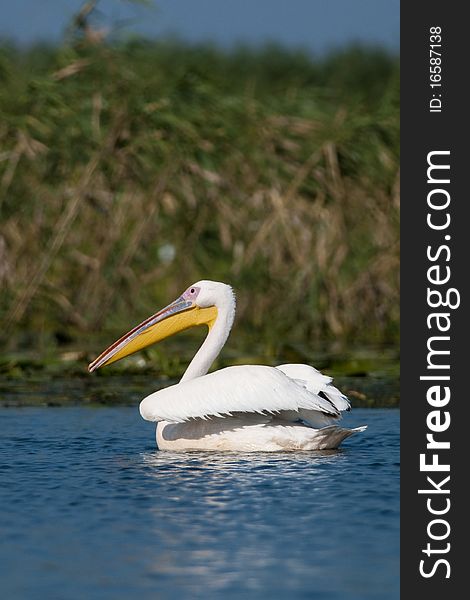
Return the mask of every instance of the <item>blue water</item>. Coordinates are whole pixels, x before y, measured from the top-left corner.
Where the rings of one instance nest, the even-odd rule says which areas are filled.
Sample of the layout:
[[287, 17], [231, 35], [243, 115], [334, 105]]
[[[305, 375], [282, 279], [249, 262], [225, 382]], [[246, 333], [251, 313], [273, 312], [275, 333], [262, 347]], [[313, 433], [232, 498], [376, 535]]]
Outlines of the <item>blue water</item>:
[[399, 414], [398, 410], [356, 409], [344, 422], [349, 425], [369, 424], [369, 430], [344, 442], [343, 450], [320, 453], [252, 454], [167, 453], [156, 450], [153, 424], [142, 421], [135, 407], [110, 408], [0, 408], [1, 435], [0, 496], [0, 584], [3, 598], [52, 600], [158, 598], [308, 598], [326, 600], [398, 599], [399, 595]]

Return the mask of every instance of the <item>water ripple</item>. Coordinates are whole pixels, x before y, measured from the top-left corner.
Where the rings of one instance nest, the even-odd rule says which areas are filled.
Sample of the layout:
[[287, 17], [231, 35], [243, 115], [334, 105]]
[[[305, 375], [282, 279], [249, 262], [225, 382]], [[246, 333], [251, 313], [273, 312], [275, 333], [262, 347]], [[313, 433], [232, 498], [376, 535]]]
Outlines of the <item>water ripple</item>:
[[369, 423], [368, 431], [345, 442], [343, 450], [271, 454], [222, 454], [158, 452], [154, 446], [154, 426], [142, 421], [134, 408], [94, 408], [1, 409], [3, 438], [0, 459], [1, 538], [5, 541], [0, 556], [5, 597], [38, 598], [53, 597], [72, 598], [124, 599], [138, 595], [141, 599], [185, 597], [301, 598], [383, 600], [398, 597], [398, 491], [399, 463], [398, 410], [356, 410], [348, 419], [351, 425]]

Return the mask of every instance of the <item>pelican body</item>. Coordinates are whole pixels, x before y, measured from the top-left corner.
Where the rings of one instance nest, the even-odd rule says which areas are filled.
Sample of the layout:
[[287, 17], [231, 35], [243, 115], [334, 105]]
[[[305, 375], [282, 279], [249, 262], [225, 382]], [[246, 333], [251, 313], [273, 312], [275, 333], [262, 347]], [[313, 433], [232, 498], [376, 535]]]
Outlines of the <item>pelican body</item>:
[[256, 365], [232, 366], [208, 374], [208, 370], [226, 342], [235, 318], [235, 297], [231, 287], [223, 283], [204, 280], [192, 285], [176, 300], [138, 325], [111, 345], [88, 366], [90, 372], [121, 359], [145, 347], [194, 326], [203, 325], [208, 326], [208, 334], [192, 360], [179, 383], [150, 394], [140, 403], [140, 413], [143, 418], [157, 423], [156, 438], [159, 449], [180, 451], [197, 450], [228, 451], [278, 451], [334, 449], [346, 438], [365, 427], [349, 429], [338, 426], [342, 411], [350, 411], [349, 400], [331, 383], [332, 379], [306, 364], [286, 364], [275, 367]]

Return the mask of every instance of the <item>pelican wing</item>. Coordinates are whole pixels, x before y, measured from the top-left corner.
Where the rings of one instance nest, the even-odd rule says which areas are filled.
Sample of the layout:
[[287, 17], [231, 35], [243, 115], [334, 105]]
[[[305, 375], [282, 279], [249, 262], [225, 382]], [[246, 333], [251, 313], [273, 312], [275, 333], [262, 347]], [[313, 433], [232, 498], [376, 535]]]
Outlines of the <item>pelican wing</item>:
[[331, 384], [332, 378], [321, 373], [313, 367], [303, 364], [286, 364], [275, 367], [284, 373], [289, 377], [303, 384], [310, 392], [321, 396], [329, 401], [339, 411], [349, 411], [351, 407], [348, 398], [335, 387]]
[[148, 396], [141, 402], [140, 411], [143, 418], [152, 421], [182, 422], [192, 419], [229, 416], [233, 413], [281, 414], [297, 415], [298, 420], [304, 418], [300, 411], [315, 411], [329, 418], [329, 422], [340, 417], [340, 411], [330, 399], [322, 397], [310, 389], [303, 379], [299, 380], [293, 379], [277, 368], [265, 366], [233, 366], [160, 390]]

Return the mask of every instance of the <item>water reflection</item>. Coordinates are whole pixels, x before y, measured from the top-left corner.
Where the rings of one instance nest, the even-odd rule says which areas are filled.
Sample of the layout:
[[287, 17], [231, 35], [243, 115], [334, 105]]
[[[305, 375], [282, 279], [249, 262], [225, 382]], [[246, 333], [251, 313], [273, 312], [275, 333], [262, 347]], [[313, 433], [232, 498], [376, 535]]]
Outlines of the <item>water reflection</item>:
[[222, 453], [206, 452], [174, 452], [168, 451], [162, 452], [156, 451], [141, 454], [143, 464], [149, 468], [149, 474], [169, 467], [173, 470], [194, 471], [202, 470], [215, 473], [223, 471], [224, 475], [233, 471], [238, 475], [246, 468], [247, 474], [257, 470], [264, 470], [271, 471], [281, 466], [305, 468], [305, 466], [314, 467], [329, 460], [338, 460], [345, 450], [341, 449], [329, 450], [287, 452], [245, 453], [226, 452]]
[[[154, 452], [141, 454], [146, 477], [157, 480], [160, 495], [149, 509], [155, 540], [162, 538], [162, 521], [164, 530], [170, 529], [172, 535], [164, 534], [160, 550], [156, 551], [151, 568], [154, 577], [165, 574], [180, 578], [182, 587], [187, 588], [183, 580], [189, 576], [214, 592], [228, 589], [244, 573], [243, 589], [254, 593], [261, 589], [261, 581], [271, 581], [269, 587], [274, 595], [278, 586], [294, 592], [299, 578], [313, 583], [317, 576], [323, 578], [338, 553], [346, 550], [348, 534], [341, 525], [343, 539], [338, 530], [334, 531], [335, 521], [343, 521], [341, 504], [349, 493], [338, 481], [338, 472], [347, 467], [348, 451], [337, 450], [312, 453], [251, 454], [247, 455], [195, 453], [187, 454]], [[287, 573], [294, 578], [289, 584], [284, 580]]]
[[163, 540], [151, 566], [152, 576], [171, 575], [177, 577], [202, 579], [206, 588], [215, 592], [229, 587], [240, 575], [240, 570], [246, 574], [245, 586], [252, 591], [259, 590], [259, 574], [274, 569], [279, 562], [280, 542], [289, 543], [293, 553], [284, 566], [298, 576], [301, 572], [311, 577], [315, 567], [308, 561], [294, 559], [302, 545], [309, 542], [312, 533], [303, 527], [309, 525], [309, 519], [306, 493], [315, 495], [315, 489], [321, 489], [331, 467], [344, 459], [343, 451], [323, 451], [318, 453], [260, 454], [237, 455], [229, 454], [152, 452], [141, 454], [146, 476], [157, 480], [160, 494], [149, 512], [153, 518], [151, 523], [156, 540], [162, 538], [162, 522], [170, 526], [171, 535], [163, 533]]

